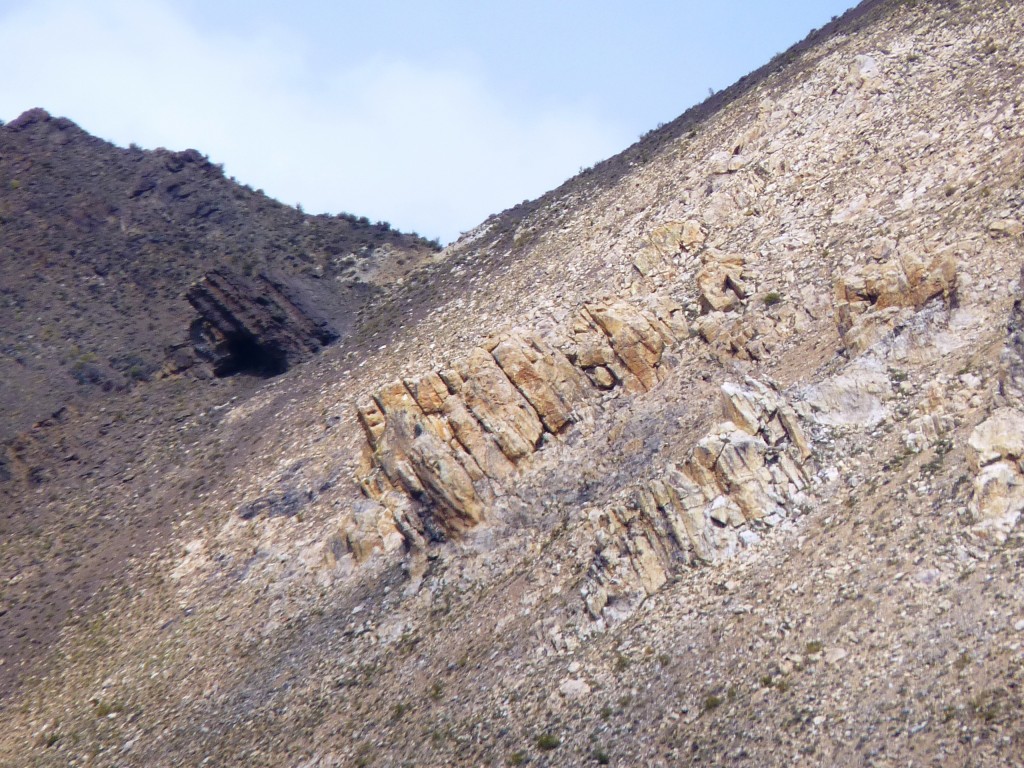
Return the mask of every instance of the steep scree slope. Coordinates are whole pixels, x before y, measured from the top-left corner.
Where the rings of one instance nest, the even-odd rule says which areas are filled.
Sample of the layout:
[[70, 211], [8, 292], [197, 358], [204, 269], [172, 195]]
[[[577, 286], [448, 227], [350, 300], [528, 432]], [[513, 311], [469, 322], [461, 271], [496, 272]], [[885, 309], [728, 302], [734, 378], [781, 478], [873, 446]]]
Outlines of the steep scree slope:
[[[1016, 3], [869, 3], [698, 122], [667, 131], [604, 183], [583, 177], [531, 208], [492, 218], [381, 300], [347, 339], [242, 402], [225, 402], [155, 427], [117, 478], [54, 476], [64, 496], [24, 495], [56, 519], [133, 515], [157, 505], [176, 517], [165, 548], [137, 554], [93, 608], [68, 618], [49, 658], [29, 669], [0, 739], [12, 764], [487, 765], [886, 765], [1018, 765], [1022, 751], [1024, 584], [1021, 310], [1024, 17]], [[19, 543], [41, 559], [77, 535], [57, 523]], [[171, 456], [182, 458], [172, 478], [163, 477]]]

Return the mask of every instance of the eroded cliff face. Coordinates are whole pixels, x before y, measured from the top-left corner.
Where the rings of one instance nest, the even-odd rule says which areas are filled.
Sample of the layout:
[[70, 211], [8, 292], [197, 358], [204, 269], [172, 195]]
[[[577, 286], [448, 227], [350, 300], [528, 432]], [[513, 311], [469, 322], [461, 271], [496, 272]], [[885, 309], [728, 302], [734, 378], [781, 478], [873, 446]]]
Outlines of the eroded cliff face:
[[[275, 376], [308, 359], [340, 335], [313, 307], [306, 306], [284, 279], [274, 279], [263, 273], [251, 278], [221, 270], [209, 272], [187, 290], [186, 298], [199, 315], [190, 325], [189, 339], [195, 358], [209, 366], [216, 377], [227, 376], [239, 373], [250, 373], [261, 376]], [[171, 371], [175, 372], [193, 362], [187, 358], [183, 363], [172, 362]]]
[[[167, 549], [133, 566], [140, 593], [114, 596], [101, 622], [68, 624], [50, 677], [34, 679], [0, 744], [34, 744], [27, 753], [45, 765], [99, 747], [122, 763], [201, 762], [331, 765], [385, 764], [751, 764], [1014, 763], [1022, 743], [1020, 570], [1024, 492], [1020, 274], [1024, 226], [1021, 14], [1015, 4], [981, 0], [970, 3], [872, 3], [700, 122], [669, 125], [614, 167], [595, 168], [526, 212], [493, 217], [387, 296], [352, 337], [284, 375], [244, 403], [228, 403], [162, 433], [170, 442], [190, 424], [201, 435], [176, 481], [184, 486], [210, 473], [227, 445], [241, 452], [232, 467], [190, 496]], [[107, 508], [136, 510], [165, 462], [154, 445], [118, 481], [86, 487]]]

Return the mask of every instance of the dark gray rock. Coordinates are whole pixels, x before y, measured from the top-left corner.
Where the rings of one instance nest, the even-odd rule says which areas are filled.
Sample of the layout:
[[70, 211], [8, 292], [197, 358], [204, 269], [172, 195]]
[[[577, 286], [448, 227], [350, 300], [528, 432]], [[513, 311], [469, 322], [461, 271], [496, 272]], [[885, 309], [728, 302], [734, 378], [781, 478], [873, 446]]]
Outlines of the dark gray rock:
[[282, 373], [292, 366], [307, 359], [339, 336], [285, 281], [260, 274], [251, 278], [221, 270], [209, 272], [188, 290], [187, 299], [200, 315], [190, 326], [190, 340], [198, 358], [211, 365], [215, 376], [247, 373], [268, 377]]

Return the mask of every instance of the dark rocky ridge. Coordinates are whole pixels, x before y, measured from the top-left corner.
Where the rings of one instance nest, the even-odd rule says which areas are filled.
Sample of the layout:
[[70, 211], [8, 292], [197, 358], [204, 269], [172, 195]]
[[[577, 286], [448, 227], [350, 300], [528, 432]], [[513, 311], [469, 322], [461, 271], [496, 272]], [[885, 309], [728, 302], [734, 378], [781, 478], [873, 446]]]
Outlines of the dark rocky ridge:
[[170, 348], [185, 342], [195, 313], [184, 297], [187, 288], [209, 270], [223, 268], [241, 276], [272, 273], [286, 279], [295, 293], [340, 335], [348, 332], [359, 308], [384, 285], [437, 250], [436, 244], [348, 214], [310, 216], [234, 182], [198, 151], [123, 149], [91, 136], [70, 121], [35, 108], [0, 129], [0, 406], [0, 440], [6, 440], [70, 402], [89, 403], [159, 375]]
[[262, 273], [250, 279], [214, 269], [188, 290], [187, 300], [201, 314], [190, 326], [190, 340], [197, 357], [210, 364], [216, 377], [248, 372], [261, 376], [275, 376], [302, 361], [339, 337], [326, 320], [317, 318], [315, 311], [303, 306], [300, 298], [290, 291], [286, 281], [273, 279]]

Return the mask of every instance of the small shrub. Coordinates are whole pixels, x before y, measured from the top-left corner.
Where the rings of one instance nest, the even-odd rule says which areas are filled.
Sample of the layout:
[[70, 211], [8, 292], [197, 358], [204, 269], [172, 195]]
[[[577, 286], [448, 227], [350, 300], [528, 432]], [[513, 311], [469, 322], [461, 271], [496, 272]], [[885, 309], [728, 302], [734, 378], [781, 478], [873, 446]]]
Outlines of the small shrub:
[[986, 723], [992, 723], [998, 721], [1003, 712], [1002, 692], [997, 690], [987, 690], [979, 694], [970, 701], [970, 711], [978, 718]]
[[124, 707], [120, 703], [100, 701], [96, 703], [95, 710], [96, 717], [101, 718], [106, 717], [114, 713], [122, 712]]
[[561, 744], [560, 740], [556, 735], [549, 733], [543, 733], [537, 739], [536, 744], [539, 749], [543, 751], [551, 751], [558, 748]]
[[592, 758], [598, 765], [608, 765], [610, 762], [610, 756], [603, 748], [596, 748], [592, 754]]
[[526, 761], [526, 754], [521, 751], [513, 753], [509, 756], [507, 760], [507, 764], [511, 766], [516, 766], [523, 765]]
[[392, 710], [392, 720], [397, 721], [401, 719], [412, 708], [408, 705], [403, 703], [397, 703]]
[[714, 694], [710, 694], [703, 700], [702, 709], [705, 712], [709, 712], [714, 710], [721, 706], [723, 702], [722, 698]]
[[763, 299], [764, 304], [767, 308], [778, 304], [783, 301], [783, 297], [777, 292], [772, 291], [766, 294]]
[[373, 745], [368, 742], [363, 742], [357, 750], [354, 764], [359, 768], [365, 768], [373, 763]]
[[630, 662], [628, 658], [622, 654], [618, 654], [614, 663], [614, 670], [617, 672], [622, 672], [626, 670], [630, 666]]
[[814, 655], [819, 654], [823, 650], [823, 646], [822, 642], [818, 641], [811, 641], [806, 644], [805, 649], [805, 653], [808, 655]]

